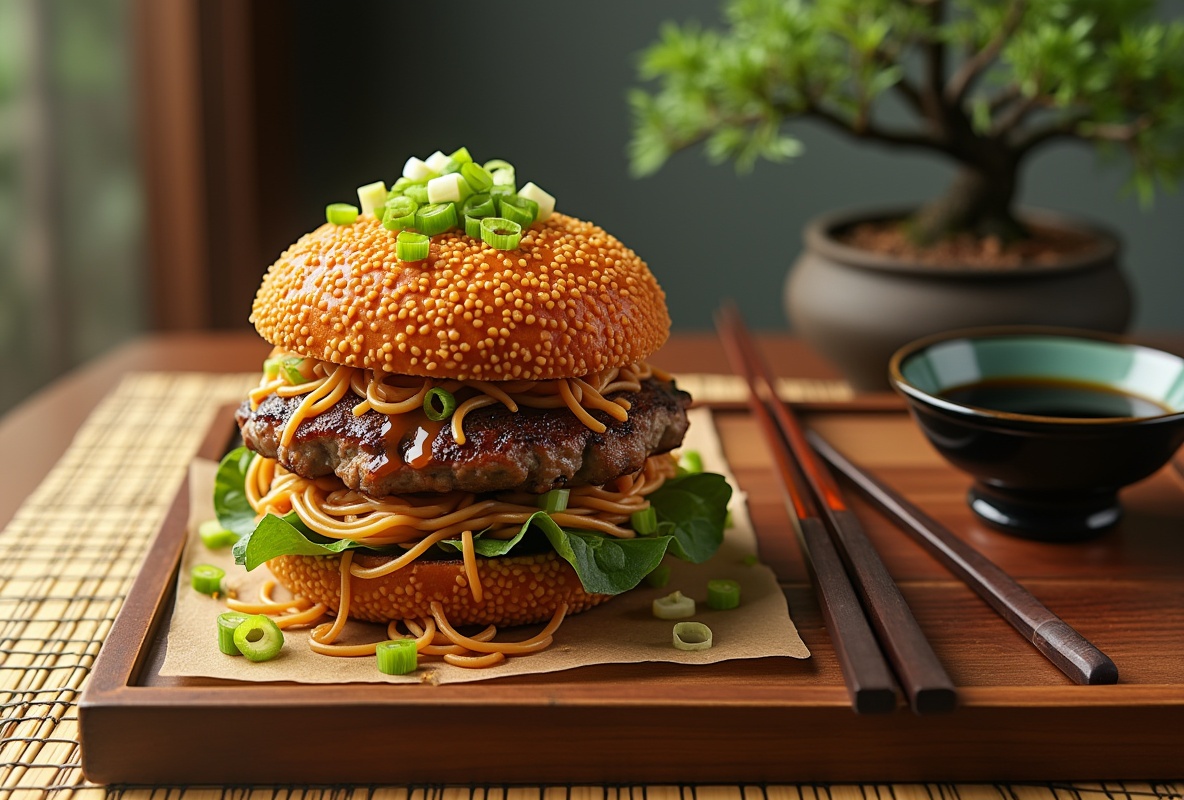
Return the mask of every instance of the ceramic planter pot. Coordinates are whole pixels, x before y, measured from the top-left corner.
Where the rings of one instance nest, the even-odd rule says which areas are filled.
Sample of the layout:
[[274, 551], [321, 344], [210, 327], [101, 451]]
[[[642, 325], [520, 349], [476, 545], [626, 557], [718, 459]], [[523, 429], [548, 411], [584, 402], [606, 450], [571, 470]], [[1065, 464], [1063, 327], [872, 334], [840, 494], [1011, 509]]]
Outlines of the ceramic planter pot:
[[1024, 213], [1026, 222], [1085, 233], [1097, 243], [1087, 251], [1052, 263], [1003, 268], [926, 265], [844, 245], [835, 235], [861, 222], [903, 218], [907, 212], [897, 209], [885, 212], [839, 213], [816, 218], [804, 231], [805, 248], [788, 275], [784, 296], [785, 310], [794, 330], [840, 369], [857, 391], [887, 390], [887, 368], [891, 355], [900, 347], [919, 338], [954, 329], [1002, 325], [1046, 325], [1120, 333], [1126, 330], [1132, 311], [1131, 292], [1118, 264], [1120, 245], [1115, 234], [1070, 218], [1044, 212]]

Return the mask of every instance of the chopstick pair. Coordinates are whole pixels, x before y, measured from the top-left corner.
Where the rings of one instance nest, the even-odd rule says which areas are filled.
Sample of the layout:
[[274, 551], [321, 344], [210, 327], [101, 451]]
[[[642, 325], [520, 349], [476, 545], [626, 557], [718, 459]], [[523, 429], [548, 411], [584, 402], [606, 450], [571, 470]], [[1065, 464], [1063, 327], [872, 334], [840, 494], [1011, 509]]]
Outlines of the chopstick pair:
[[[854, 709], [860, 713], [885, 713], [895, 709], [896, 699], [893, 669], [915, 714], [950, 712], [956, 705], [956, 691], [897, 587], [827, 469], [817, 460], [791, 410], [777, 397], [772, 377], [733, 305], [722, 307], [716, 321], [734, 370], [742, 374], [750, 388], [749, 405], [776, 458], [790, 509], [797, 521], [798, 535], [811, 569], [823, 616], [831, 635]], [[886, 653], [893, 670], [883, 658]]]

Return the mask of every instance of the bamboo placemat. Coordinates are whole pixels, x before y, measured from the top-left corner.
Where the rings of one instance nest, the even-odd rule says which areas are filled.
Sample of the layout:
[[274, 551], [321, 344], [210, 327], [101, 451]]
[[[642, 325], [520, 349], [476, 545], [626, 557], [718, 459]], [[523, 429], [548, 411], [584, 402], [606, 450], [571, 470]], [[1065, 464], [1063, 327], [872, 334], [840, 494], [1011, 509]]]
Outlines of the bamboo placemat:
[[[319, 800], [722, 800], [1141, 800], [1145, 798], [1184, 798], [1184, 783], [976, 784], [665, 786], [590, 786], [471, 787], [439, 785], [388, 787], [148, 788], [98, 787], [86, 783], [81, 773], [76, 705], [100, 646], [123, 601], [150, 542], [218, 406], [239, 399], [257, 376], [180, 373], [131, 374], [96, 407], [63, 457], [0, 535], [0, 798], [126, 797], [159, 800], [291, 800], [298, 797]], [[789, 382], [782, 388], [804, 400], [841, 400], [850, 393], [841, 383]], [[713, 387], [734, 393], [728, 382], [702, 376], [679, 379], [703, 399], [724, 400]], [[211, 750], [194, 757], [226, 757]]]

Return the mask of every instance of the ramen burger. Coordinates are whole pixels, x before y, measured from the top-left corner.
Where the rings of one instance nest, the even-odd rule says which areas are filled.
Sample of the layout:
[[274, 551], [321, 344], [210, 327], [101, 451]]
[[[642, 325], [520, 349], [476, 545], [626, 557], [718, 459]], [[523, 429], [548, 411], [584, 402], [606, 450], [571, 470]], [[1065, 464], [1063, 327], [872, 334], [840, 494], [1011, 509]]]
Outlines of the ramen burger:
[[[232, 452], [220, 467], [216, 502], [222, 522], [243, 534], [234, 556], [250, 570], [263, 564], [301, 603], [296, 612], [328, 618], [311, 633], [315, 649], [355, 652], [338, 639], [346, 618], [387, 624], [391, 637], [416, 638], [421, 655], [437, 654], [463, 666], [479, 666], [546, 646], [565, 615], [587, 610], [638, 584], [669, 555], [700, 562], [721, 542], [728, 488], [716, 474], [681, 474], [673, 455], [687, 428], [688, 395], [646, 360], [667, 338], [670, 322], [664, 295], [647, 266], [634, 252], [596, 225], [554, 211], [554, 199], [532, 183], [518, 189], [513, 167], [505, 161], [477, 163], [464, 150], [409, 160], [399, 181], [359, 188], [360, 206], [333, 204], [324, 223], [284, 251], [263, 279], [250, 316], [260, 335], [274, 346], [260, 381], [236, 414], [246, 449]], [[547, 623], [533, 639], [502, 643], [496, 627]]]

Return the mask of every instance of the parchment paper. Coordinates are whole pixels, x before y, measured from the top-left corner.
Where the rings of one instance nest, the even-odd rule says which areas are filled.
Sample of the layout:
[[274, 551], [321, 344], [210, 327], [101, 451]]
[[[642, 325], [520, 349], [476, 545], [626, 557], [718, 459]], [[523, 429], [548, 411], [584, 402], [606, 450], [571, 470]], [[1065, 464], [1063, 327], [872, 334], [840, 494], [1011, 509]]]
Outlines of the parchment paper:
[[[301, 683], [406, 682], [448, 683], [477, 681], [507, 676], [558, 671], [587, 665], [654, 661], [693, 664], [765, 657], [807, 658], [809, 653], [796, 630], [772, 571], [759, 563], [744, 563], [755, 551], [755, 540], [744, 499], [735, 491], [730, 505], [734, 524], [715, 558], [699, 566], [668, 557], [672, 578], [666, 588], [639, 587], [589, 611], [565, 619], [549, 649], [527, 656], [512, 656], [500, 665], [484, 669], [468, 669], [423, 659], [417, 672], [407, 676], [385, 676], [378, 671], [373, 657], [335, 658], [315, 654], [307, 647], [307, 630], [286, 629], [284, 650], [273, 661], [258, 663], [220, 653], [217, 647], [216, 617], [226, 609], [221, 601], [194, 591], [188, 584], [192, 565], [204, 563], [223, 567], [239, 598], [253, 600], [269, 574], [264, 566], [249, 573], [234, 564], [229, 549], [214, 552], [204, 547], [196, 531], [200, 521], [213, 518], [212, 489], [216, 463], [197, 459], [190, 469], [191, 510], [188, 543], [183, 557], [162, 675], [220, 678], [247, 681], [285, 681]], [[673, 622], [654, 618], [650, 609], [653, 599], [677, 590], [696, 599], [699, 609], [694, 618], [712, 629], [714, 645], [707, 651], [680, 651], [671, 646]], [[683, 447], [700, 451], [707, 470], [724, 474], [735, 489], [736, 483], [725, 461], [709, 410], [691, 410], [691, 425]], [[713, 611], [706, 606], [706, 581], [715, 578], [731, 578], [741, 583], [741, 607], [725, 611]], [[385, 626], [350, 622], [341, 641], [364, 642], [385, 640]], [[529, 639], [541, 626], [499, 629], [498, 641]]]

